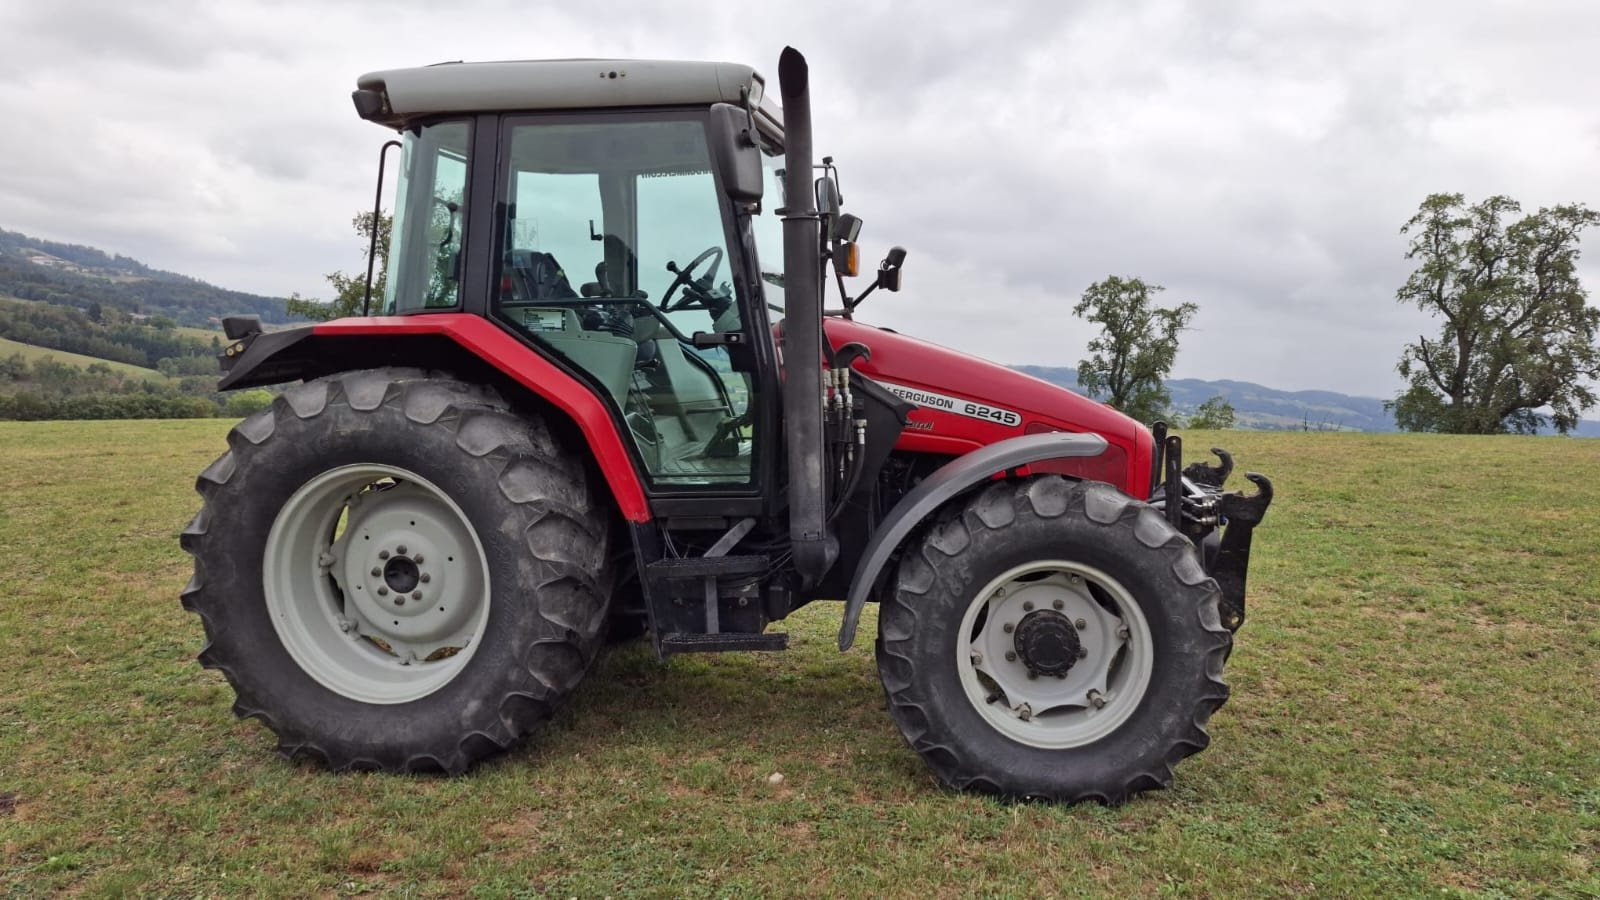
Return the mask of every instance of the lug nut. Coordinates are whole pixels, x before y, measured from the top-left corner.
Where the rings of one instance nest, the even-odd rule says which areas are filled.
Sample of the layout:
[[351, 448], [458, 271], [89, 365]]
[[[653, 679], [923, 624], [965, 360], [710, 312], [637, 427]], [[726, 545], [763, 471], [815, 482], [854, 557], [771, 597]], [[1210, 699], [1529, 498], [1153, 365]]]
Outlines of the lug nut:
[[[1088, 649], [1080, 645], [1078, 649], [1077, 655], [1079, 659], [1083, 659], [1087, 657], [1088, 653]], [[1061, 676], [1065, 678], [1065, 675]]]
[[417, 554], [413, 556], [413, 562], [414, 562], [420, 565], [424, 562], [424, 558], [422, 554]]
[[425, 572], [420, 574], [419, 578], [419, 582], [423, 583], [427, 583], [431, 581], [431, 575]]
[[1083, 630], [1087, 628], [1087, 624], [1086, 619], [1080, 618], [1075, 621], [1075, 627], [1079, 630]]
[[1007, 651], [1005, 655], [1006, 660], [1014, 662], [1017, 658], [1017, 654], [1013, 651]]
[[1052, 605], [1055, 610], [1060, 610], [1064, 608], [1064, 601], [1060, 599], [1054, 600]]
[[378, 554], [379, 559], [387, 560], [390, 556], [389, 551], [385, 550], [380, 550]]
[[403, 545], [399, 545], [396, 550], [397, 553], [404, 556], [407, 552], [407, 548]]
[[1010, 623], [1006, 623], [1003, 627], [1004, 632], [1009, 634], [1013, 632], [1015, 626]]
[[378, 577], [382, 575], [382, 570], [377, 567], [373, 567], [370, 572], [371, 576]]
[[423, 595], [420, 591], [414, 591], [410, 597], [414, 600], [421, 600]]
[[1034, 608], [1034, 604], [1030, 601], [1025, 601], [1023, 604], [1024, 611], [1032, 611]]
[[379, 587], [377, 592], [380, 596], [384, 596], [388, 594], [388, 589], [385, 587]]
[[405, 597], [397, 595], [394, 600], [394, 604], [398, 607], [399, 606], [403, 606], [405, 602]]

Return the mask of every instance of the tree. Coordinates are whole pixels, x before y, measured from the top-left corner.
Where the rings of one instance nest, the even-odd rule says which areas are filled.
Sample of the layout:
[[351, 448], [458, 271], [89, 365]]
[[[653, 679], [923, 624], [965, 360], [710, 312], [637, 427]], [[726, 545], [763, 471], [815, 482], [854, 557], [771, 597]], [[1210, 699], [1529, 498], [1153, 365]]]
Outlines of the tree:
[[1207, 430], [1225, 430], [1235, 428], [1236, 411], [1223, 395], [1216, 395], [1202, 403], [1194, 416], [1187, 423], [1187, 428]]
[[1153, 296], [1164, 289], [1136, 278], [1109, 277], [1088, 287], [1074, 310], [1074, 315], [1100, 325], [1103, 332], [1087, 345], [1092, 357], [1078, 362], [1078, 384], [1091, 398], [1106, 394], [1109, 404], [1141, 422], [1150, 422], [1163, 415], [1171, 402], [1162, 382], [1173, 366], [1178, 349], [1178, 336], [1199, 308], [1191, 302], [1171, 308], [1156, 308], [1152, 302]]
[[1419, 264], [1397, 294], [1397, 300], [1444, 318], [1439, 337], [1407, 345], [1397, 367], [1409, 386], [1388, 405], [1403, 430], [1477, 434], [1534, 432], [1550, 423], [1563, 435], [1575, 427], [1582, 412], [1597, 401], [1589, 381], [1600, 376], [1600, 347], [1596, 347], [1600, 311], [1586, 306], [1587, 295], [1576, 274], [1580, 233], [1600, 222], [1600, 214], [1577, 204], [1548, 207], [1506, 224], [1522, 210], [1516, 200], [1496, 195], [1469, 207], [1461, 194], [1430, 194], [1417, 213], [1400, 231], [1410, 239], [1406, 256]]
[[[286, 300], [286, 311], [289, 315], [322, 321], [360, 314], [365, 296], [366, 273], [364, 269], [356, 273], [333, 272], [324, 276], [335, 292], [335, 298], [327, 303], [293, 294]], [[380, 302], [385, 290], [387, 264], [392, 226], [392, 216], [380, 214], [377, 218], [378, 233], [372, 290], [372, 296], [376, 302]], [[357, 214], [351, 222], [355, 230], [363, 239], [363, 259], [367, 258], [372, 239], [374, 216], [371, 210]]]

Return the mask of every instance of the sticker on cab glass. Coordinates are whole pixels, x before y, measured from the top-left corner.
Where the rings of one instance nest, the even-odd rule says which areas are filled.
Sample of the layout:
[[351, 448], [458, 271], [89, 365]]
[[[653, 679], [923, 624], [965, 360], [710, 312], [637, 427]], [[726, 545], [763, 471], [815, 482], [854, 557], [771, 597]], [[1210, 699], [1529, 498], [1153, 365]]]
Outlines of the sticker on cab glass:
[[522, 312], [523, 325], [530, 330], [546, 332], [555, 331], [564, 331], [566, 327], [565, 311], [561, 309], [539, 308], [525, 308]]
[[901, 398], [924, 408], [964, 416], [1011, 427], [1021, 426], [1021, 416], [1014, 411], [978, 402], [873, 379], [880, 385]]

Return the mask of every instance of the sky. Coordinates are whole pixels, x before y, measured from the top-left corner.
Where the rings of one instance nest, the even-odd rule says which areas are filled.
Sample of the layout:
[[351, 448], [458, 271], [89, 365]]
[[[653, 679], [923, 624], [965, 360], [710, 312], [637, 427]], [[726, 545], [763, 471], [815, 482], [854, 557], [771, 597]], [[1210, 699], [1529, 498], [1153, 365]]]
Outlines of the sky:
[[[899, 3], [510, 2], [159, 0], [0, 0], [0, 228], [97, 247], [227, 287], [262, 294], [328, 296], [323, 274], [364, 265], [350, 219], [372, 201], [377, 152], [391, 134], [356, 117], [348, 95], [362, 72], [445, 61], [579, 57], [715, 59], [751, 63], [776, 85], [776, 57], [790, 43], [810, 60], [818, 152], [837, 159], [846, 209], [863, 218], [863, 262], [899, 243], [909, 251], [901, 294], [874, 293], [858, 317], [1005, 363], [1075, 366], [1093, 332], [1070, 311], [1087, 285], [1114, 274], [1164, 285], [1163, 302], [1199, 304], [1172, 374], [1389, 397], [1401, 386], [1394, 367], [1404, 343], [1435, 328], [1428, 316], [1393, 299], [1410, 270], [1399, 229], [1429, 193], [1508, 194], [1529, 210], [1562, 202], [1600, 206], [1600, 70], [1591, 63], [1600, 33], [1600, 4], [1579, 0], [1282, 3], [1275, 0]], [[1600, 284], [1600, 252], [1581, 265], [1586, 284]]]

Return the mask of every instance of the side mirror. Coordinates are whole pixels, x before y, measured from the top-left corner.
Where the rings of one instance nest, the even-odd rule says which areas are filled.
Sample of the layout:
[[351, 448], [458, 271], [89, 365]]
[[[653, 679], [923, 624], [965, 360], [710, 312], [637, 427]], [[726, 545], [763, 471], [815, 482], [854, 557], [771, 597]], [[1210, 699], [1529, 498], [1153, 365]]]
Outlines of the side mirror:
[[841, 198], [835, 181], [831, 176], [825, 175], [816, 180], [814, 188], [816, 197], [816, 205], [820, 215], [825, 216], [827, 232], [822, 236], [827, 240], [833, 240], [837, 237], [836, 230], [841, 210]]
[[752, 131], [753, 121], [749, 112], [733, 104], [719, 103], [710, 107], [709, 136], [712, 159], [729, 199], [736, 204], [757, 204], [762, 200], [763, 186], [761, 155], [756, 136]]
[[879, 267], [876, 285], [888, 291], [898, 292], [901, 288], [902, 267], [907, 254], [905, 249], [900, 246], [893, 246]]

